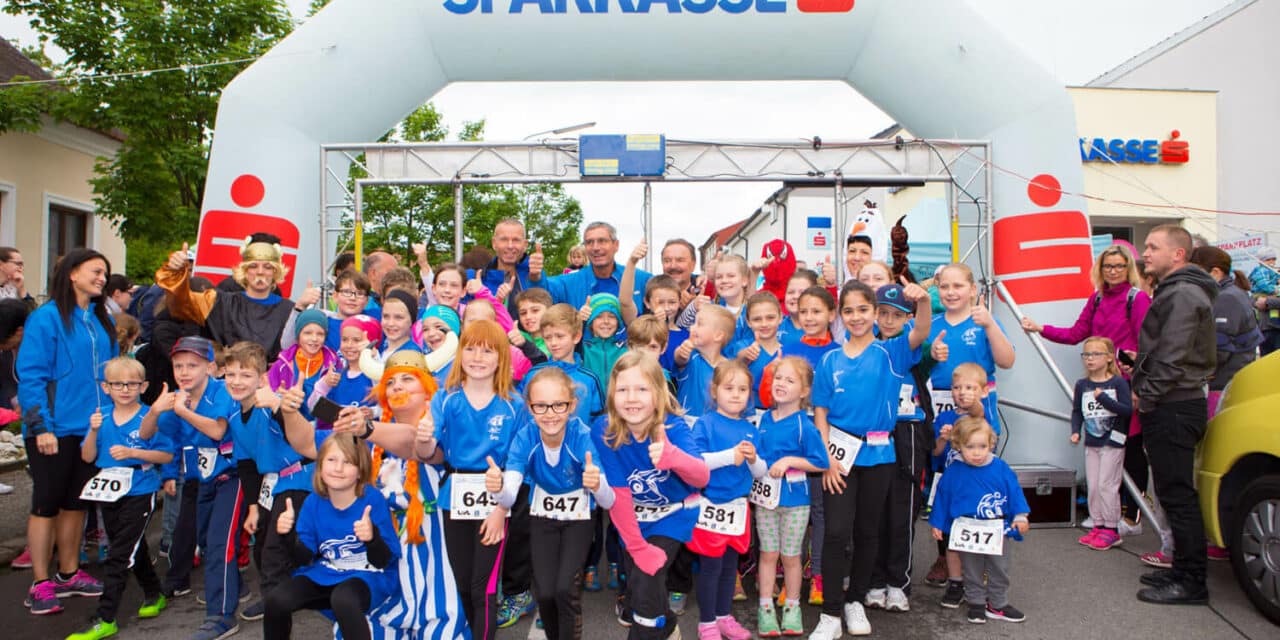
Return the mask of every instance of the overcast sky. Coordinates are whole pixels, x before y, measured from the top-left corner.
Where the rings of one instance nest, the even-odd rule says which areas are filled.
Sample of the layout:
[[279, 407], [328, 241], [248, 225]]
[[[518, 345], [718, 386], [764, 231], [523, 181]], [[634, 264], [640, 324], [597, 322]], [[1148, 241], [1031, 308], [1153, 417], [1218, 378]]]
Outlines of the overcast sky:
[[[589, 121], [598, 123], [584, 133], [661, 133], [673, 138], [761, 138], [778, 139], [819, 136], [826, 140], [867, 138], [892, 121], [843, 82], [771, 83], [475, 83], [450, 85], [433, 99], [454, 132], [464, 120], [485, 119], [487, 140], [520, 139], [532, 133]], [[1082, 84], [1227, 4], [1231, 0], [1081, 0], [1049, 3], [1021, 0], [967, 0], [999, 30], [1067, 84]], [[700, 245], [713, 230], [751, 214], [780, 184], [654, 185], [655, 240], [682, 236]], [[641, 185], [570, 185], [567, 189], [582, 202], [586, 220], [604, 219], [619, 226], [624, 254], [640, 237]], [[0, 35], [28, 44], [36, 39], [24, 20], [0, 14]], [[309, 0], [287, 0], [297, 17], [304, 17]]]

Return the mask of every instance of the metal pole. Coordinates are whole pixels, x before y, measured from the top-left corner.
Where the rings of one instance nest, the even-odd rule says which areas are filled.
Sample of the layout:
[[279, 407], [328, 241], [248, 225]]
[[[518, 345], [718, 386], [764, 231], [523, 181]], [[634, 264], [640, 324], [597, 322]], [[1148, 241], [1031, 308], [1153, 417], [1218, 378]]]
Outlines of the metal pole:
[[[320, 174], [321, 178], [320, 193], [320, 257], [322, 282], [329, 270], [328, 249], [328, 216], [327, 187], [328, 178], [327, 171], [327, 152], [322, 145], [320, 155]], [[322, 286], [320, 307], [327, 310], [329, 299], [329, 287]]]
[[[1048, 353], [1042, 338], [1038, 334], [1028, 333], [1028, 338], [1058, 383], [1070, 402], [1074, 402], [1074, 386], [1069, 384], [1056, 363]], [[1125, 487], [1142, 513], [1157, 532], [1162, 535], [1168, 530], [1166, 523], [1160, 520], [1143, 497], [1142, 493], [1128, 473], [1124, 471], [1122, 479]], [[1001, 280], [995, 282], [995, 288], [1019, 322], [1025, 317]], [[1052, 417], [1060, 417], [1041, 410], [1033, 410], [1001, 399], [1001, 403]]]
[[653, 274], [652, 263], [653, 250], [652, 243], [652, 191], [650, 182], [644, 182], [642, 219], [644, 238], [646, 245], [651, 247], [650, 248], [644, 259], [644, 269]]
[[834, 205], [832, 243], [832, 255], [833, 265], [835, 269], [837, 282], [827, 284], [838, 288], [843, 285], [846, 276], [845, 271], [844, 257], [841, 252], [848, 250], [845, 246], [846, 238], [843, 195], [843, 177], [841, 172], [836, 171], [834, 175]]
[[354, 202], [354, 230], [353, 235], [354, 257], [354, 265], [358, 270], [363, 271], [363, 185], [357, 180], [355, 185]]
[[455, 202], [454, 213], [454, 259], [455, 263], [461, 263], [463, 252], [463, 183], [459, 181], [454, 183], [454, 198]]
[[[986, 162], [982, 168], [985, 180], [985, 193], [983, 197], [984, 204], [979, 213], [979, 220], [985, 222], [986, 228], [986, 253], [983, 257], [983, 272], [987, 274], [994, 280], [994, 250], [993, 235], [994, 219], [993, 195], [994, 181], [991, 169], [993, 160], [991, 141], [984, 143]], [[989, 309], [993, 304], [992, 297], [994, 293], [993, 289], [988, 289], [988, 299], [986, 303]], [[977, 241], [982, 242], [984, 238], [978, 237]], [[984, 287], [989, 286], [985, 282]]]

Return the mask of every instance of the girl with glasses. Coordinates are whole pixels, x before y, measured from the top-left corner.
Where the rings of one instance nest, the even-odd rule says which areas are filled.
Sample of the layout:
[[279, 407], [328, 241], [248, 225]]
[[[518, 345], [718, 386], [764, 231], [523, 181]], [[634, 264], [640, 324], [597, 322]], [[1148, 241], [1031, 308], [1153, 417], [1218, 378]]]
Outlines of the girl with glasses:
[[1122, 477], [1125, 444], [1128, 438], [1128, 426], [1133, 409], [1129, 384], [1121, 375], [1115, 363], [1115, 349], [1111, 339], [1094, 335], [1084, 341], [1082, 356], [1086, 376], [1075, 384], [1070, 441], [1074, 445], [1079, 445], [1083, 437], [1086, 448], [1086, 467], [1089, 511], [1094, 523], [1093, 528], [1078, 540], [1080, 544], [1095, 550], [1104, 551], [1123, 543], [1118, 529], [1121, 518], [1119, 491]]

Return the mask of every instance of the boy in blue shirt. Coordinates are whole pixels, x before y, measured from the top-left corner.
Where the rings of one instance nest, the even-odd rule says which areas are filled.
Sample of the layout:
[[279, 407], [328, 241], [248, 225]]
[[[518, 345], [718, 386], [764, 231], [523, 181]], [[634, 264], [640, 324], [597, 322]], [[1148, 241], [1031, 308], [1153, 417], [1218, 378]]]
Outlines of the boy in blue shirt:
[[166, 606], [159, 579], [153, 568], [144, 534], [155, 508], [155, 494], [160, 488], [159, 466], [173, 460], [173, 444], [161, 433], [148, 439], [140, 438], [139, 427], [148, 410], [138, 399], [146, 386], [144, 366], [135, 359], [119, 356], [106, 363], [101, 388], [113, 400], [106, 415], [99, 408], [90, 418], [88, 431], [81, 447], [81, 460], [95, 464], [101, 470], [85, 487], [81, 497], [99, 503], [106, 531], [111, 542], [104, 568], [104, 590], [100, 598], [95, 618], [87, 630], [68, 636], [73, 640], [98, 640], [118, 633], [117, 614], [126, 585], [128, 571], [132, 569], [144, 593], [143, 603], [138, 612], [140, 618], [155, 618]]
[[235, 615], [241, 589], [241, 578], [237, 567], [238, 537], [241, 518], [241, 485], [234, 459], [234, 444], [227, 428], [227, 419], [236, 409], [221, 380], [211, 379], [216, 367], [213, 343], [202, 337], [188, 336], [179, 339], [171, 350], [174, 377], [179, 389], [175, 392], [166, 390], [157, 398], [140, 429], [141, 437], [148, 438], [158, 430], [171, 440], [191, 445], [196, 449], [199, 484], [196, 508], [196, 527], [194, 532], [177, 530], [171, 553], [173, 564], [166, 578], [166, 593], [172, 594], [185, 589], [190, 570], [190, 557], [186, 552], [200, 540], [205, 578], [206, 619], [191, 640], [213, 640], [238, 631]]
[[534, 374], [543, 368], [552, 367], [561, 369], [573, 380], [577, 399], [575, 415], [588, 424], [604, 411], [602, 380], [583, 365], [582, 359], [575, 354], [575, 348], [582, 338], [582, 324], [578, 319], [578, 311], [564, 303], [550, 306], [542, 315], [540, 325], [542, 339], [550, 354], [548, 361], [536, 366], [525, 375], [519, 391], [524, 392], [524, 381], [531, 380]]
[[1008, 464], [993, 455], [997, 434], [983, 418], [967, 416], [958, 420], [952, 432], [952, 443], [961, 451], [960, 460], [952, 466], [939, 482], [930, 519], [933, 537], [940, 542], [948, 531], [951, 539], [963, 545], [969, 543], [971, 550], [959, 552], [964, 572], [964, 595], [969, 607], [967, 620], [980, 625], [989, 619], [1011, 622], [1023, 622], [1026, 616], [1008, 603], [1009, 571], [1011, 545], [997, 538], [998, 550], [990, 545], [990, 531], [981, 523], [996, 520], [995, 535], [1020, 540], [1029, 528], [1029, 508], [1016, 476]]
[[737, 321], [728, 309], [714, 304], [703, 304], [690, 331], [689, 339], [674, 353], [677, 367], [677, 399], [689, 423], [711, 409], [710, 391], [712, 375], [716, 366], [725, 359], [723, 350], [734, 334]]

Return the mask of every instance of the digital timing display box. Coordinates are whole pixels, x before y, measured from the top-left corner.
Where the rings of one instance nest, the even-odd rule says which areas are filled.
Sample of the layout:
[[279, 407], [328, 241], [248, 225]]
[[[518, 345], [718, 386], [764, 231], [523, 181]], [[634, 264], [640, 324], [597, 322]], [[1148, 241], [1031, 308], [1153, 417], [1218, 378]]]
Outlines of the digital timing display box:
[[666, 163], [665, 136], [653, 134], [633, 134], [629, 135], [584, 135], [579, 137], [579, 154], [580, 174], [584, 177], [659, 177], [664, 176]]

